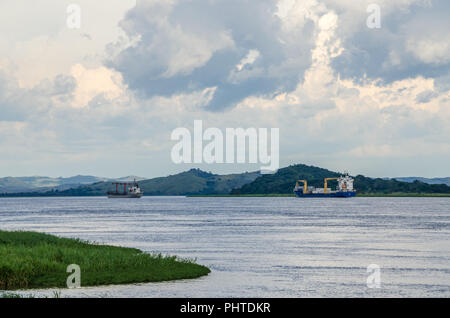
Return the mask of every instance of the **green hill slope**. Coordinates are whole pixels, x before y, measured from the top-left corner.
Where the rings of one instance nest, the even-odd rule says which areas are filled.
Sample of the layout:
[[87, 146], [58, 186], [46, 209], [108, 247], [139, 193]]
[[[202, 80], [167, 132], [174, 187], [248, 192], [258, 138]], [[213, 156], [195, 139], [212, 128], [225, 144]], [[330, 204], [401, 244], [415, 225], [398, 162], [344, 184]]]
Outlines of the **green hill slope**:
[[139, 183], [145, 194], [150, 195], [197, 195], [220, 194], [228, 194], [233, 188], [240, 187], [247, 183], [251, 182], [259, 176], [258, 172], [226, 175], [219, 175], [213, 174], [196, 169], [193, 169], [182, 173], [165, 177], [146, 180]]
[[359, 193], [372, 194], [381, 194], [404, 193], [416, 193], [439, 194], [450, 194], [450, 187], [444, 184], [430, 184], [422, 182], [417, 180], [413, 182], [406, 182], [398, 181], [394, 179], [386, 180], [379, 178], [374, 179], [359, 175], [355, 177], [355, 187]]
[[318, 187], [323, 186], [323, 180], [327, 177], [337, 177], [339, 174], [326, 169], [300, 164], [279, 169], [277, 173], [273, 174], [262, 175], [254, 181], [239, 188], [232, 190], [231, 194], [290, 194], [297, 180], [302, 179], [307, 180], [309, 185]]

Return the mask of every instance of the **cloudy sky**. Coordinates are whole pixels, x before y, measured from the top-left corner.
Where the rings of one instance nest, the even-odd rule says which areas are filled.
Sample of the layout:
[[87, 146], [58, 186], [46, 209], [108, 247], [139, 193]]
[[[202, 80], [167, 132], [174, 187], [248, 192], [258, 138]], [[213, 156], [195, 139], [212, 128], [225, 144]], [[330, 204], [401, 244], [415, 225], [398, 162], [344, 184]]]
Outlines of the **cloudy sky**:
[[[113, 177], [133, 174], [148, 177], [161, 176], [196, 167], [220, 173], [257, 170], [260, 165], [174, 165], [169, 155], [174, 144], [170, 139], [171, 132], [178, 127], [192, 128], [194, 120], [201, 119], [205, 127], [231, 128], [244, 127], [280, 128], [280, 166], [296, 163], [311, 164], [335, 170], [377, 176], [450, 176], [450, 2], [446, 0], [183, 0], [70, 0], [0, 0], [0, 176], [48, 175], [61, 176], [88, 174]], [[367, 9], [372, 2], [381, 7], [381, 28], [369, 28], [366, 22], [370, 14]], [[68, 28], [68, 5], [76, 3], [81, 9], [81, 28]]]

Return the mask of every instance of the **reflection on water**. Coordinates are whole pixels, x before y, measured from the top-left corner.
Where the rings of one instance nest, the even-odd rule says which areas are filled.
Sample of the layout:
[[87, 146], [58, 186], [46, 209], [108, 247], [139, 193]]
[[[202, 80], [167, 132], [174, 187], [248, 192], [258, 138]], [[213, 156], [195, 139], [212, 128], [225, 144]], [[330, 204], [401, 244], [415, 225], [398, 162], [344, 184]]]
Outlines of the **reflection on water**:
[[[211, 268], [212, 272], [209, 276], [198, 279], [172, 282], [62, 290], [62, 297], [295, 297], [391, 297], [450, 297], [450, 198], [370, 198], [336, 199], [260, 198], [214, 198], [146, 197], [138, 200], [97, 198], [0, 198], [0, 230], [31, 230], [115, 245], [134, 247], [150, 252], [159, 252], [189, 258], [196, 258], [198, 262]], [[366, 271], [369, 264], [381, 265], [381, 289], [369, 289], [366, 284], [368, 275]], [[33, 293], [51, 295], [53, 291], [33, 291]]]

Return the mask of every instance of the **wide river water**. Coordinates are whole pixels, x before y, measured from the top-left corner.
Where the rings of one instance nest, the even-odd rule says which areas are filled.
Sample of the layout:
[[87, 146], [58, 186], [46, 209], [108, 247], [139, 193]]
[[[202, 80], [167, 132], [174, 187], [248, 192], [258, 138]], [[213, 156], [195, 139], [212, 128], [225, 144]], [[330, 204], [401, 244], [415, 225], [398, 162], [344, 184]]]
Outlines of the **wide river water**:
[[[141, 199], [74, 198], [0, 198], [0, 229], [37, 231], [114, 245], [138, 248], [148, 252], [155, 252], [189, 258], [196, 258], [198, 263], [208, 266], [212, 271], [210, 275], [198, 279], [169, 282], [61, 290], [61, 297], [393, 297], [450, 297], [450, 198], [363, 198], [337, 199], [257, 198], [197, 198], [175, 197], [145, 197]], [[367, 283], [369, 264], [380, 265], [381, 288], [368, 288]], [[35, 295], [52, 295], [53, 290], [31, 291]]]

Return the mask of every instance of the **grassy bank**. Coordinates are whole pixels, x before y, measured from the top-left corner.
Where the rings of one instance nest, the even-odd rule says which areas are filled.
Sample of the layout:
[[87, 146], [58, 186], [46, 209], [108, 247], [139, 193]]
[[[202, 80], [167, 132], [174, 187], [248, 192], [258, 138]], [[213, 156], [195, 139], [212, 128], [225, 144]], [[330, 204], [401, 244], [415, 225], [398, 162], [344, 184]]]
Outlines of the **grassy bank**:
[[194, 261], [144, 253], [137, 249], [93, 244], [79, 240], [62, 238], [40, 233], [30, 232], [10, 232], [0, 231], [0, 290], [13, 290], [22, 289], [66, 287], [66, 281], [70, 273], [65, 272], [69, 264], [78, 264], [81, 269], [81, 286], [89, 286], [166, 281], [180, 279], [195, 278], [206, 275], [210, 272], [208, 268], [194, 263]]

